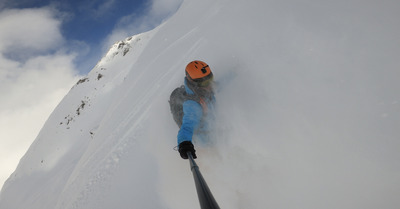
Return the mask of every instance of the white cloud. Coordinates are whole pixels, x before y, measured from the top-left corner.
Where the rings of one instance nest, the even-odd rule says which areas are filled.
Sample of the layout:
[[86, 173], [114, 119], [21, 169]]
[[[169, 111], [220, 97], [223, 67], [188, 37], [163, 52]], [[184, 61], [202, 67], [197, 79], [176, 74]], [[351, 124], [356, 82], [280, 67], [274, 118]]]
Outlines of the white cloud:
[[44, 52], [50, 49], [53, 49], [61, 44], [63, 39], [59, 27], [62, 21], [55, 19], [53, 11], [49, 8], [42, 8], [40, 9], [15, 9], [5, 10], [0, 13], [0, 27], [2, 32], [0, 34], [0, 50], [2, 54], [6, 53], [23, 54], [32, 54], [36, 52]]
[[13, 171], [21, 158], [37, 135], [47, 118], [77, 79], [77, 73], [73, 64], [73, 60], [76, 55], [63, 52], [69, 50], [62, 50], [65, 41], [60, 30], [61, 20], [56, 17], [57, 11], [50, 8], [39, 8], [35, 9], [13, 9], [0, 11], [0, 126], [0, 165], [0, 187]]

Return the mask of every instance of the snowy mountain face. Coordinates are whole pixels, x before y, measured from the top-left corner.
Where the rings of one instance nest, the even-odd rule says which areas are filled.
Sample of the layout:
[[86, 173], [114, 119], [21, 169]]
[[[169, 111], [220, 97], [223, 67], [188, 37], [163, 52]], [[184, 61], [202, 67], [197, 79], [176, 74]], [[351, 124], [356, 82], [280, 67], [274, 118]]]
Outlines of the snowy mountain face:
[[52, 114], [15, 171], [2, 188], [0, 199], [0, 209], [59, 209], [70, 208], [81, 209], [138, 208], [200, 208], [188, 162], [180, 158], [179, 153], [174, 150], [178, 128], [173, 121], [168, 104], [169, 96], [173, 89], [182, 84], [185, 64], [197, 58], [209, 64], [218, 83], [216, 119], [213, 145], [195, 145], [200, 169], [221, 208], [291, 208], [394, 209], [400, 207], [400, 140], [400, 70], [400, 29], [399, 18], [400, 4], [396, 1], [358, 1], [354, 0], [324, 1], [295, 1], [185, 0], [175, 15], [154, 30], [128, 38], [114, 45], [87, 77], [78, 81]]

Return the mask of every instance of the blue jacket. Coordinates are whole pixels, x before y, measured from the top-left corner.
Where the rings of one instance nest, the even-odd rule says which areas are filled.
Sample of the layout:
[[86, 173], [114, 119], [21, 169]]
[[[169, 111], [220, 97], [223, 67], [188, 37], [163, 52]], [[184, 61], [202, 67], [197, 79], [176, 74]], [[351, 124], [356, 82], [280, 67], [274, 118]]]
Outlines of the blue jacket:
[[[202, 138], [206, 137], [206, 136], [210, 130], [210, 123], [213, 119], [213, 115], [215, 100], [214, 96], [210, 101], [206, 101], [207, 109], [207, 113], [204, 113], [201, 104], [196, 101], [192, 100], [186, 100], [183, 104], [183, 113], [184, 113], [182, 121], [182, 125], [178, 133], [177, 140], [179, 144], [184, 141], [191, 141], [194, 135], [201, 139]], [[188, 86], [185, 78], [185, 88], [187, 93], [193, 95], [194, 93]]]

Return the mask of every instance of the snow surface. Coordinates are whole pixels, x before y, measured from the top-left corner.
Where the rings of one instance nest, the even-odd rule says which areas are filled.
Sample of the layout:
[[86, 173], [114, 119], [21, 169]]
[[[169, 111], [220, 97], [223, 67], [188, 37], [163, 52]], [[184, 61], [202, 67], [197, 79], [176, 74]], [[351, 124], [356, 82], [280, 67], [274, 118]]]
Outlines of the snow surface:
[[400, 93], [400, 16], [400, 3], [396, 1], [348, 0], [325, 1], [315, 0], [254, 0], [250, 1], [230, 0], [185, 0], [175, 15], [152, 31], [137, 35], [115, 44], [87, 77], [76, 84], [51, 115], [37, 138], [1, 191], [0, 209], [58, 209], [67, 208], [86, 209], [133, 208], [200, 208], [188, 160], [182, 160], [174, 149], [178, 130], [169, 111], [168, 100], [170, 92], [182, 83], [185, 64], [195, 59], [206, 61], [211, 67], [220, 86], [217, 96], [217, 123], [214, 146], [196, 146], [198, 153], [197, 163], [221, 208], [243, 208], [374, 209], [378, 208], [395, 209], [400, 208]]

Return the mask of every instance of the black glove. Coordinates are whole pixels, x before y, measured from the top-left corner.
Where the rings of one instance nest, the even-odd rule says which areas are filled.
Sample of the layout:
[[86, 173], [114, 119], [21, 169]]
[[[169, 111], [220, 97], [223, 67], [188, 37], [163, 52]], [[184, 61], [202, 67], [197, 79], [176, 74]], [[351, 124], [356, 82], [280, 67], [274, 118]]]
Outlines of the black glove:
[[179, 148], [178, 150], [180, 154], [180, 156], [184, 159], [188, 159], [188, 157], [187, 152], [191, 152], [192, 155], [195, 160], [197, 157], [195, 153], [197, 151], [194, 148], [194, 144], [193, 146], [192, 142], [188, 141], [184, 141], [179, 144]]

